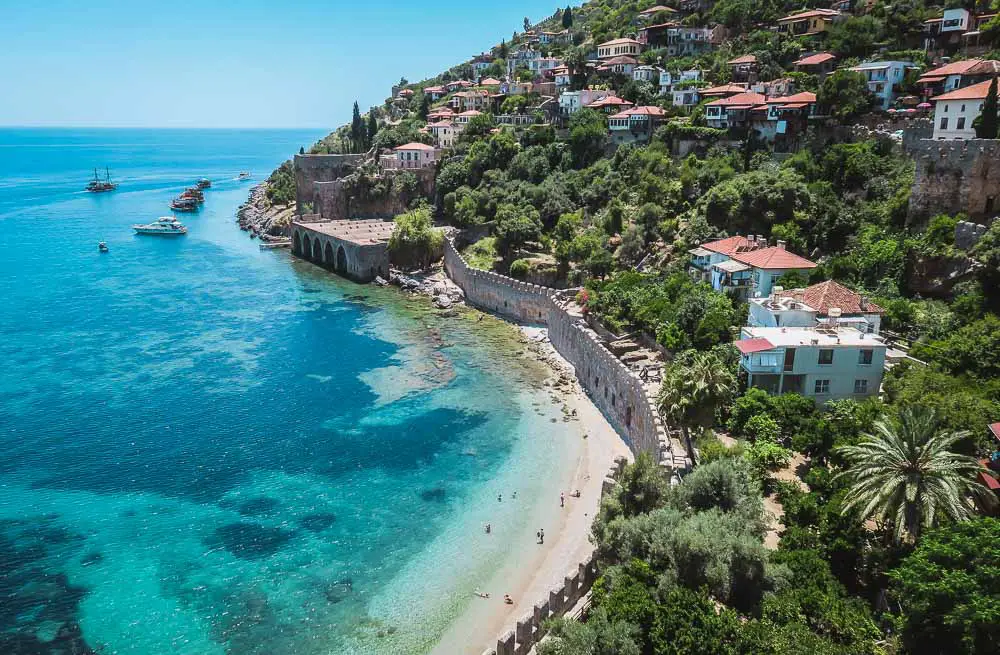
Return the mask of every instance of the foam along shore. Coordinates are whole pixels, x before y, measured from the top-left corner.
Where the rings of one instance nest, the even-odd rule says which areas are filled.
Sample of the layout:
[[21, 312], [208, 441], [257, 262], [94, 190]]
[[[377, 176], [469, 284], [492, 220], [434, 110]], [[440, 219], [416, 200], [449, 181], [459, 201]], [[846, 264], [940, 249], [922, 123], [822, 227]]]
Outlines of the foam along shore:
[[[553, 466], [552, 492], [544, 497], [518, 498], [532, 518], [491, 578], [478, 588], [478, 592], [489, 593], [489, 598], [474, 597], [475, 589], [468, 589], [472, 601], [448, 629], [432, 652], [436, 655], [470, 654], [479, 655], [495, 646], [498, 636], [515, 628], [517, 620], [530, 613], [534, 605], [547, 600], [551, 589], [561, 586], [566, 576], [578, 570], [579, 563], [588, 561], [594, 549], [589, 539], [591, 525], [599, 506], [604, 479], [618, 457], [632, 461], [633, 455], [626, 443], [582, 390], [573, 375], [573, 369], [543, 337], [546, 331], [541, 328], [521, 327], [530, 345], [525, 353], [552, 367], [554, 376], [549, 382], [553, 394], [577, 420], [580, 432], [580, 444], [567, 466]], [[544, 527], [544, 543], [538, 545], [534, 526]], [[559, 491], [565, 492], [565, 506], [560, 508]], [[504, 602], [505, 593], [515, 601], [511, 605]], [[579, 499], [572, 495], [577, 489], [581, 492]]]

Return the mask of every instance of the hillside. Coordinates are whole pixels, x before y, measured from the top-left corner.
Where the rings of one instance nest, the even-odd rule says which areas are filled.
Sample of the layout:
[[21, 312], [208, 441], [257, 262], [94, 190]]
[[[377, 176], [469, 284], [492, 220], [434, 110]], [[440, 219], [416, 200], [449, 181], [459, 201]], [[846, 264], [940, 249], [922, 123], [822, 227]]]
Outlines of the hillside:
[[[657, 380], [662, 418], [684, 430], [700, 464], [674, 489], [643, 459], [605, 505], [593, 531], [603, 565], [587, 624], [561, 623], [540, 653], [867, 653], [996, 652], [999, 603], [995, 577], [971, 570], [978, 583], [937, 589], [935, 598], [903, 574], [934, 577], [916, 565], [959, 524], [968, 542], [1000, 538], [985, 485], [996, 477], [978, 463], [998, 448], [987, 426], [1000, 419], [1000, 177], [996, 80], [1000, 72], [1000, 19], [988, 3], [793, 2], [732, 0], [594, 1], [515, 28], [512, 36], [432, 78], [413, 83], [402, 79], [386, 100], [314, 146], [312, 153], [371, 152], [367, 176], [410, 165], [407, 144], [432, 145], [435, 192], [410, 205], [470, 234], [464, 255], [475, 265], [539, 284], [579, 290], [576, 297], [593, 324], [618, 339], [624, 360]], [[899, 474], [875, 489], [868, 443], [880, 439], [944, 451], [950, 472], [924, 470], [929, 458], [898, 456]], [[295, 196], [288, 170], [273, 179], [277, 195]], [[763, 513], [763, 496], [783, 513], [780, 523]], [[768, 527], [780, 538], [773, 550], [763, 546]]]

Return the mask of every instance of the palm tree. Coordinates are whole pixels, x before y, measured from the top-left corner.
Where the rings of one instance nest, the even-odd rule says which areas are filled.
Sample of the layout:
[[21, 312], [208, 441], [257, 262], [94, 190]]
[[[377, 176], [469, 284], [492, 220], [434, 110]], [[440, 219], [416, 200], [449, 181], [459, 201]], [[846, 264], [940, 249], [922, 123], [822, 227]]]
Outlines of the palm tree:
[[938, 523], [942, 514], [951, 521], [966, 521], [976, 514], [975, 499], [988, 504], [995, 500], [987, 489], [975, 479], [982, 467], [975, 458], [951, 452], [950, 447], [969, 436], [968, 431], [947, 432], [939, 429], [940, 425], [934, 411], [925, 407], [916, 406], [904, 408], [895, 422], [882, 418], [875, 422], [875, 434], [865, 434], [861, 444], [835, 449], [851, 466], [836, 477], [848, 480], [850, 488], [842, 509], [844, 513], [857, 511], [861, 516], [894, 525], [894, 541], [901, 542], [905, 534], [914, 541], [919, 540], [922, 530]]
[[693, 353], [689, 362], [676, 361], [666, 371], [658, 398], [659, 411], [665, 419], [679, 424], [684, 436], [687, 447], [691, 451], [690, 427], [710, 427], [713, 421], [716, 408], [732, 396], [735, 385], [735, 375], [719, 357], [709, 352]]

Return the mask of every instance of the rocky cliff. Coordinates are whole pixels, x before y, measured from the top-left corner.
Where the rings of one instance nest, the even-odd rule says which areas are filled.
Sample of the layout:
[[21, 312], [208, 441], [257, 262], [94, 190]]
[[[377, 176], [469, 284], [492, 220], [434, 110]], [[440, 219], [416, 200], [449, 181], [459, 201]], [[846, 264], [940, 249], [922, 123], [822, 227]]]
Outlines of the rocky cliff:
[[288, 205], [272, 205], [267, 198], [267, 182], [254, 187], [251, 191], [247, 201], [237, 209], [237, 217], [240, 228], [249, 232], [254, 236], [278, 236], [285, 237], [289, 236], [289, 228], [296, 211], [296, 202]]

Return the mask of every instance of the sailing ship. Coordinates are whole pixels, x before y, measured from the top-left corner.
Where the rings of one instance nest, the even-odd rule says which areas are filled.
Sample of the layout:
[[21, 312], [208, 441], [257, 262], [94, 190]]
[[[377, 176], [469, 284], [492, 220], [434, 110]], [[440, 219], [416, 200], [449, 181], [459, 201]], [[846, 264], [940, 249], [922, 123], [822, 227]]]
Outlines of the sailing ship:
[[96, 193], [106, 192], [115, 190], [119, 186], [111, 181], [109, 169], [106, 168], [106, 176], [104, 179], [100, 178], [96, 168], [94, 170], [94, 179], [90, 181], [86, 188], [86, 191]]

